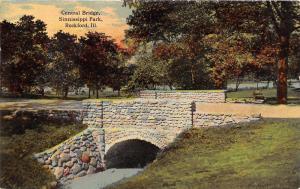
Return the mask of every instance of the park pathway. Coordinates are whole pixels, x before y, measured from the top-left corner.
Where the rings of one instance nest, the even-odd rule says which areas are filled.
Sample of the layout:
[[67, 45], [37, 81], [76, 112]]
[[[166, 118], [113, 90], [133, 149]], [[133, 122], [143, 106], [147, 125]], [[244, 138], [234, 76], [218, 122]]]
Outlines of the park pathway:
[[209, 113], [224, 114], [231, 113], [229, 114], [243, 115], [247, 115], [260, 114], [264, 118], [300, 118], [300, 105], [278, 105], [256, 104], [248, 104], [228, 103], [200, 103], [202, 104], [197, 104], [196, 109], [197, 112]]
[[[257, 104], [251, 104], [229, 103], [197, 103], [196, 107], [196, 111], [206, 113], [231, 114], [244, 115], [261, 114], [262, 117], [267, 118], [300, 118], [300, 105], [279, 105]], [[12, 110], [20, 109], [29, 110], [82, 110], [82, 101], [72, 100], [45, 99], [16, 99], [0, 98], [0, 109], [5, 110], [9, 109]]]

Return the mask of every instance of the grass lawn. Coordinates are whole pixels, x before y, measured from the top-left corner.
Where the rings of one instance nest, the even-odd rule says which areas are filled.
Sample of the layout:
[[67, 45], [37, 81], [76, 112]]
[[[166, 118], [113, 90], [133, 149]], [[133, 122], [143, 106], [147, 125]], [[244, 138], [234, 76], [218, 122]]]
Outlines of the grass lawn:
[[86, 126], [68, 124], [64, 125], [52, 123], [36, 123], [32, 120], [24, 119], [27, 121], [13, 120], [6, 120], [1, 118], [0, 123], [1, 121], [0, 133], [1, 131], [0, 144], [0, 188], [4, 188], [15, 189], [15, 188], [30, 189], [41, 188], [50, 182], [55, 181], [55, 177], [47, 170], [42, 167], [37, 161], [31, 158], [34, 153], [43, 151], [65, 140], [86, 128]]
[[[229, 92], [227, 92], [227, 98], [230, 99], [236, 99], [253, 98], [253, 91], [254, 93], [255, 89], [250, 89], [248, 90], [241, 90]], [[275, 104], [276, 103], [277, 89], [273, 88], [275, 89], [260, 89], [266, 99], [266, 102], [271, 104]], [[300, 90], [289, 88], [288, 91], [288, 102], [291, 103], [295, 103], [300, 104]]]
[[193, 129], [183, 134], [177, 142], [164, 152], [142, 173], [123, 182], [118, 185], [112, 186], [112, 188], [121, 189], [145, 188], [149, 189], [168, 188], [174, 188], [183, 189], [187, 188], [204, 189], [237, 189], [241, 188], [246, 189], [298, 189], [300, 186], [300, 119], [290, 119], [288, 120], [276, 119], [266, 120], [237, 127], [217, 128], [207, 128]]

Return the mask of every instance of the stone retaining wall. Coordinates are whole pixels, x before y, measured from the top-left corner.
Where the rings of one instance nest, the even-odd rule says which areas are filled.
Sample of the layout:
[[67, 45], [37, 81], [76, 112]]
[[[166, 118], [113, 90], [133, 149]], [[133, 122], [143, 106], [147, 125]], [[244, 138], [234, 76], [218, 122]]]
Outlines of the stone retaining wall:
[[233, 124], [242, 123], [260, 120], [262, 116], [258, 115], [245, 115], [225, 114], [215, 114], [203, 113], [199, 113], [195, 112], [193, 116], [193, 126], [196, 127], [202, 127], [217, 126], [221, 126]]
[[104, 162], [104, 130], [100, 128], [89, 128], [84, 131], [80, 133], [66, 141], [50, 149], [40, 153], [34, 155], [38, 162], [42, 164], [46, 168], [50, 169], [55, 176], [59, 183], [63, 183], [71, 179], [104, 170], [105, 166], [103, 160]]
[[26, 116], [35, 119], [35, 118], [42, 121], [51, 121], [64, 122], [81, 123], [84, 116], [82, 111], [78, 110], [34, 110], [23, 109], [19, 110], [0, 110], [0, 115], [3, 116], [11, 116], [16, 118], [17, 117]]
[[226, 95], [224, 90], [216, 91], [211, 90], [201, 91], [185, 91], [187, 92], [181, 91], [159, 91], [151, 90], [147, 90], [145, 91], [141, 91], [140, 94], [140, 98], [149, 99], [184, 99], [197, 102], [216, 103], [224, 103], [226, 99]]

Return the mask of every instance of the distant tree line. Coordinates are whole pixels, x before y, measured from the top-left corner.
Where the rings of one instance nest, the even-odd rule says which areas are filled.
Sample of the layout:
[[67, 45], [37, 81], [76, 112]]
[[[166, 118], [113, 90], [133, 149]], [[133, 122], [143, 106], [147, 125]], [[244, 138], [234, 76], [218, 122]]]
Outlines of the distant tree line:
[[77, 36], [59, 30], [53, 37], [49, 37], [46, 32], [46, 24], [42, 21], [34, 18], [33, 16], [24, 15], [17, 23], [12, 23], [5, 20], [1, 22], [1, 87], [6, 87], [11, 94], [18, 95], [29, 94], [35, 92], [42, 94], [46, 86], [54, 89], [57, 95], [61, 95], [63, 97], [67, 97], [70, 90], [78, 89], [86, 84], [90, 89], [96, 92], [98, 98], [98, 91], [107, 86], [119, 91], [127, 82], [129, 76], [128, 69], [123, 62], [129, 57], [126, 50], [119, 47], [113, 39], [103, 33], [93, 32], [89, 32], [84, 36], [78, 39]]

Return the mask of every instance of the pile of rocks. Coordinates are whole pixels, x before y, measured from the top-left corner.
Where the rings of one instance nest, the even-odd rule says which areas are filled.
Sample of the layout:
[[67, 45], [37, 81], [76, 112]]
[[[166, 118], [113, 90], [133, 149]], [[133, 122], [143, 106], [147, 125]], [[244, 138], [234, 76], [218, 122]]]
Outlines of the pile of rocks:
[[63, 143], [51, 149], [41, 153], [35, 154], [35, 158], [46, 168], [50, 169], [56, 177], [56, 178], [60, 183], [64, 183], [68, 180], [101, 171], [105, 168], [103, 163], [104, 149], [104, 144], [102, 145], [104, 141], [104, 134], [103, 129], [89, 128], [84, 131], [78, 135]]

